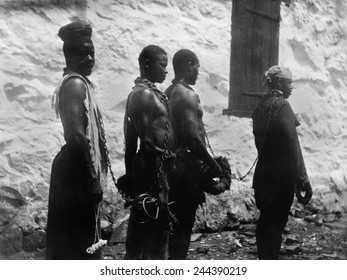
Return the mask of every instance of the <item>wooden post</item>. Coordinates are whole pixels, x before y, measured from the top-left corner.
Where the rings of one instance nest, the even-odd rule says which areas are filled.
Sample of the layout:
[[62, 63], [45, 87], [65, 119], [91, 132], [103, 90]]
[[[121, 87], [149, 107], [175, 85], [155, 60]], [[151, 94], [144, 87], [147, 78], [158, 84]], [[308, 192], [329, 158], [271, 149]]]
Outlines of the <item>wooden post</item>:
[[280, 0], [233, 0], [232, 5], [232, 29], [231, 48], [230, 71], [230, 85], [228, 109], [223, 111], [223, 114], [245, 117], [250, 117], [260, 98], [264, 95], [266, 90], [261, 81], [263, 74], [270, 66], [278, 64], [279, 40]]

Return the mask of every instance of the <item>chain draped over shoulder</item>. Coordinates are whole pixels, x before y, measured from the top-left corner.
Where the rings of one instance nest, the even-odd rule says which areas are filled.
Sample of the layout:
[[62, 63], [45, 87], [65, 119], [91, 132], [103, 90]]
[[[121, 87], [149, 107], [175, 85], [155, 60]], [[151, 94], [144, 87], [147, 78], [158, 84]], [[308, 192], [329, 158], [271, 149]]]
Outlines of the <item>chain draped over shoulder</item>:
[[141, 86], [146, 88], [152, 90], [160, 101], [160, 102], [164, 104], [167, 109], [168, 105], [168, 99], [166, 95], [161, 91], [157, 88], [155, 84], [147, 79], [139, 77], [137, 78], [136, 78], [134, 82], [135, 84], [134, 88]]

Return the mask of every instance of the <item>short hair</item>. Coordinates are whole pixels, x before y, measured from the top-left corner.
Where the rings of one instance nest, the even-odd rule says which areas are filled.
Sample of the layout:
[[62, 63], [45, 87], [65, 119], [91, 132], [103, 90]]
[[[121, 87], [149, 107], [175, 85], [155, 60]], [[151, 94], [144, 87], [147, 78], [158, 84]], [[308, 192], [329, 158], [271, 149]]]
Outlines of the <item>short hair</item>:
[[174, 71], [176, 76], [180, 74], [184, 71], [186, 70], [189, 65], [189, 63], [193, 63], [198, 62], [198, 58], [196, 54], [190, 50], [188, 49], [182, 49], [178, 51], [177, 51], [174, 56], [173, 59], [173, 65]]
[[163, 54], [167, 55], [167, 53], [161, 47], [154, 45], [149, 45], [145, 47], [141, 52], [138, 59], [140, 67], [143, 66], [146, 60], [155, 60], [156, 58], [156, 56]]

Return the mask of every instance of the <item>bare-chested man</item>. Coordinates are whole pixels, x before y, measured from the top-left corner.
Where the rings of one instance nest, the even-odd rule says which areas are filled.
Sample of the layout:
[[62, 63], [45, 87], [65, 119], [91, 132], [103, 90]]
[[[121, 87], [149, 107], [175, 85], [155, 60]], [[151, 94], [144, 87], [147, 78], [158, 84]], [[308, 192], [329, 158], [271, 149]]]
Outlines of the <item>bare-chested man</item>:
[[173, 64], [175, 75], [173, 83], [164, 93], [169, 97], [170, 117], [171, 121], [177, 141], [176, 159], [174, 164], [175, 168], [170, 185], [172, 188], [170, 191], [170, 201], [176, 201], [175, 211], [179, 224], [178, 232], [171, 236], [169, 242], [169, 255], [170, 259], [185, 259], [189, 248], [191, 232], [195, 219], [195, 215], [198, 205], [204, 202], [205, 198], [203, 186], [200, 176], [201, 170], [201, 162], [205, 163], [210, 169], [213, 177], [219, 177], [221, 174], [220, 166], [207, 151], [205, 141], [205, 132], [203, 120], [203, 112], [200, 103], [199, 97], [190, 86], [195, 84], [198, 77], [198, 71], [200, 66], [198, 58], [192, 51], [186, 49], [182, 49], [175, 54], [173, 58]]
[[[155, 83], [162, 83], [167, 75], [167, 53], [161, 48], [151, 44], [143, 49], [139, 57], [140, 77], [135, 80], [135, 85], [128, 97], [124, 122], [125, 146], [125, 160], [126, 174], [132, 181], [130, 195], [135, 200], [132, 205], [128, 228], [126, 244], [126, 259], [168, 259], [168, 189], [167, 174], [171, 153], [175, 147], [175, 140], [168, 114], [167, 97], [155, 87]], [[138, 139], [140, 143], [138, 150]]]
[[53, 161], [49, 194], [46, 259], [101, 259], [100, 251], [93, 254], [86, 253], [87, 248], [99, 241], [99, 229], [98, 206], [103, 194], [102, 190], [106, 185], [107, 166], [103, 140], [102, 121], [100, 112], [95, 99], [95, 91], [93, 85], [87, 77], [91, 74], [94, 63], [94, 47], [91, 39], [92, 29], [88, 23], [82, 22], [74, 22], [61, 28], [58, 35], [64, 41], [63, 50], [67, 66], [64, 70], [63, 77], [54, 94], [54, 107], [62, 122], [64, 130], [64, 136], [66, 143]]

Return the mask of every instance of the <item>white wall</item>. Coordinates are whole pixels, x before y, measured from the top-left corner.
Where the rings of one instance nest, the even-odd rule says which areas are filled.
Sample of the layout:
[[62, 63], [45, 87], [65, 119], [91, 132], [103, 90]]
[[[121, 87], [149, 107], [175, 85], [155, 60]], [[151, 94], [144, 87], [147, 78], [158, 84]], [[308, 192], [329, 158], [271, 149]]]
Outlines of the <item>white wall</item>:
[[[205, 109], [205, 119], [212, 146], [217, 154], [223, 154], [227, 156], [235, 173], [244, 173], [251, 164], [256, 155], [250, 119], [222, 116], [221, 112], [227, 105], [229, 71], [231, 22], [231, 0], [149, 0], [83, 1], [71, 0], [41, 1], [17, 0], [16, 1], [0, 1], [0, 186], [7, 186], [17, 190], [28, 205], [20, 208], [25, 218], [23, 224], [30, 220], [34, 211], [46, 209], [51, 163], [55, 155], [64, 143], [62, 127], [50, 106], [52, 93], [61, 76], [64, 65], [62, 42], [57, 34], [60, 27], [79, 17], [89, 20], [93, 27], [93, 39], [96, 50], [96, 66], [90, 78], [97, 85], [100, 101], [105, 117], [105, 123], [114, 171], [118, 177], [124, 172], [122, 122], [125, 98], [130, 91], [138, 74], [137, 57], [142, 48], [149, 44], [157, 44], [166, 50], [171, 60], [175, 52], [181, 48], [188, 48], [196, 52], [200, 59], [201, 73], [195, 88]], [[346, 24], [347, 0], [319, 1], [304, 0], [295, 2], [289, 7], [282, 6], [282, 16], [280, 40], [280, 62], [292, 68], [295, 81], [295, 89], [290, 101], [302, 124], [299, 131], [307, 168], [315, 190], [315, 196], [329, 211], [342, 210], [346, 205], [346, 191], [347, 151], [346, 147], [347, 89], [346, 61], [347, 55]], [[1, 207], [15, 216], [17, 206], [3, 202]], [[165, 90], [173, 77], [173, 70], [170, 62], [168, 79], [159, 87]], [[3, 189], [1, 195], [14, 196]], [[72, 3], [86, 3], [79, 7]], [[245, 183], [251, 185], [251, 176]]]

